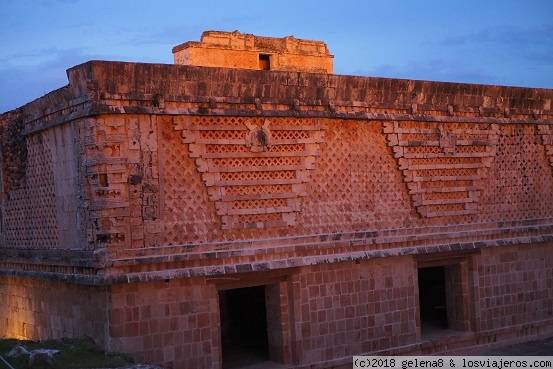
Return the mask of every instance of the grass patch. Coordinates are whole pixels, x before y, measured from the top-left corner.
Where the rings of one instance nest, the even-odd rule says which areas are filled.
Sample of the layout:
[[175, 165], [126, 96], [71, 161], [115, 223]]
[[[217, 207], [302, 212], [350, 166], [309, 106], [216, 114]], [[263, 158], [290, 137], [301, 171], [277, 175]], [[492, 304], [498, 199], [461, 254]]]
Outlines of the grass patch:
[[[29, 355], [23, 355], [13, 358], [7, 358], [6, 356], [15, 346], [19, 345], [25, 347], [29, 352], [38, 349], [52, 349], [61, 351], [55, 355], [54, 369], [74, 369], [97, 368], [117, 368], [134, 363], [132, 359], [126, 355], [106, 352], [102, 349], [90, 338], [83, 338], [81, 339], [68, 339], [44, 341], [21, 341], [14, 339], [0, 339], [0, 355], [16, 369], [34, 369], [29, 366]], [[4, 363], [0, 363], [0, 368], [7, 368]]]

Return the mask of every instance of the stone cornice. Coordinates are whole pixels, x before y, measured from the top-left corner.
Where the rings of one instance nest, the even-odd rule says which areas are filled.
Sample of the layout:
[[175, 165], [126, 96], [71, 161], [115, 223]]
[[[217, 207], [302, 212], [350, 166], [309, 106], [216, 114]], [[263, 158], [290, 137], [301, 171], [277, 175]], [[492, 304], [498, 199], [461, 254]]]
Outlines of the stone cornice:
[[[117, 106], [105, 104], [96, 104], [88, 103], [80, 109], [66, 115], [61, 115], [56, 117], [26, 121], [26, 127], [21, 133], [25, 135], [38, 133], [51, 127], [78, 119], [106, 114], [140, 114], [163, 115], [197, 115], [220, 116], [267, 117], [286, 117], [327, 118], [353, 120], [382, 121], [403, 121], [449, 123], [480, 123], [503, 124], [553, 124], [553, 118], [532, 118], [528, 113], [526, 117], [520, 118], [485, 117], [467, 116], [452, 116], [428, 114], [415, 114], [367, 112], [362, 109], [347, 109], [356, 105], [352, 104], [332, 104], [337, 111], [327, 111], [308, 108], [322, 105], [309, 105], [299, 102], [299, 106], [305, 107], [301, 110], [288, 110], [268, 109], [258, 110], [254, 108], [241, 110], [212, 108], [205, 107], [161, 108], [146, 106]], [[184, 98], [180, 100], [200, 105], [206, 103], [204, 99]]]
[[545, 89], [438, 82], [278, 71], [263, 71], [171, 65], [98, 61], [91, 61], [68, 69], [69, 85], [52, 92], [18, 109], [27, 127], [25, 132], [30, 133], [87, 116], [112, 113], [195, 114], [233, 115], [334, 117], [341, 119], [360, 119], [473, 122], [506, 123], [518, 122], [549, 124], [552, 114], [553, 89]]
[[[235, 241], [123, 250], [98, 250], [80, 262], [51, 263], [45, 258], [29, 258], [36, 254], [44, 256], [44, 250], [4, 250], [0, 271], [0, 275], [98, 285], [105, 285], [176, 278], [225, 276], [247, 272], [279, 270], [319, 264], [411, 255], [429, 255], [441, 252], [443, 258], [486, 248], [525, 244], [529, 246], [553, 242], [553, 218], [528, 220], [442, 226], [337, 233], [258, 240]], [[51, 250], [52, 254], [63, 252]]]

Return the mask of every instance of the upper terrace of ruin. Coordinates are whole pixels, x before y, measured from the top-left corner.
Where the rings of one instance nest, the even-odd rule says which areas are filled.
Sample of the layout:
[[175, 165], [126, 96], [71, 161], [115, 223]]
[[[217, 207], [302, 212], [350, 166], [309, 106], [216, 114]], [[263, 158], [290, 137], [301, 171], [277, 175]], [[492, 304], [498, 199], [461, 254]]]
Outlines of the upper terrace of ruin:
[[237, 31], [231, 32], [207, 31], [202, 34], [200, 42], [187, 42], [174, 47], [173, 51], [175, 64], [186, 65], [237, 68], [260, 70], [281, 70], [324, 73], [333, 73], [333, 58], [324, 42], [320, 41], [297, 39], [293, 36], [278, 38], [257, 36], [250, 34], [242, 34]]

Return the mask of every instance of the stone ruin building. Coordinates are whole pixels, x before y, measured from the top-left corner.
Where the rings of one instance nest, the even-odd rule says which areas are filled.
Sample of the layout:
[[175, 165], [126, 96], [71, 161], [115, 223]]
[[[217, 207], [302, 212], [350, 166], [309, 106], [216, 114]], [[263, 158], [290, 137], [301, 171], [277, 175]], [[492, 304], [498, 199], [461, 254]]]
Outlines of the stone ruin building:
[[1, 115], [0, 334], [4, 337], [39, 340], [52, 338], [90, 336], [107, 349], [124, 352], [143, 362], [161, 364], [169, 368], [226, 368], [240, 365], [238, 359], [266, 360], [287, 368], [351, 367], [352, 355], [450, 353], [480, 345], [508, 343], [553, 335], [553, 90], [333, 75], [331, 54], [323, 42], [223, 32], [205, 32], [201, 40], [174, 47], [175, 65], [90, 61], [67, 70], [69, 84], [19, 108]]

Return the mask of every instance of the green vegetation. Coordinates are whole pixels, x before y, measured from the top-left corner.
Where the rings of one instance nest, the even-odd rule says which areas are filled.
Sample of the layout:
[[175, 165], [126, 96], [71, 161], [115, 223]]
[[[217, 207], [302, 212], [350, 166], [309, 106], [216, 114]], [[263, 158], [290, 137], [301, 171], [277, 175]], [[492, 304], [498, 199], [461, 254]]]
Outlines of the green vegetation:
[[[132, 359], [122, 354], [110, 353], [106, 353], [89, 338], [81, 339], [68, 339], [34, 342], [36, 341], [21, 341], [14, 339], [0, 339], [0, 355], [16, 369], [32, 369], [29, 365], [29, 355], [22, 355], [18, 357], [8, 358], [6, 357], [13, 347], [19, 345], [25, 347], [29, 352], [38, 349], [51, 349], [61, 351], [54, 356], [55, 359], [53, 369], [73, 369], [96, 368], [115, 368], [125, 366], [133, 363]], [[7, 369], [6, 365], [0, 360], [0, 369]]]

